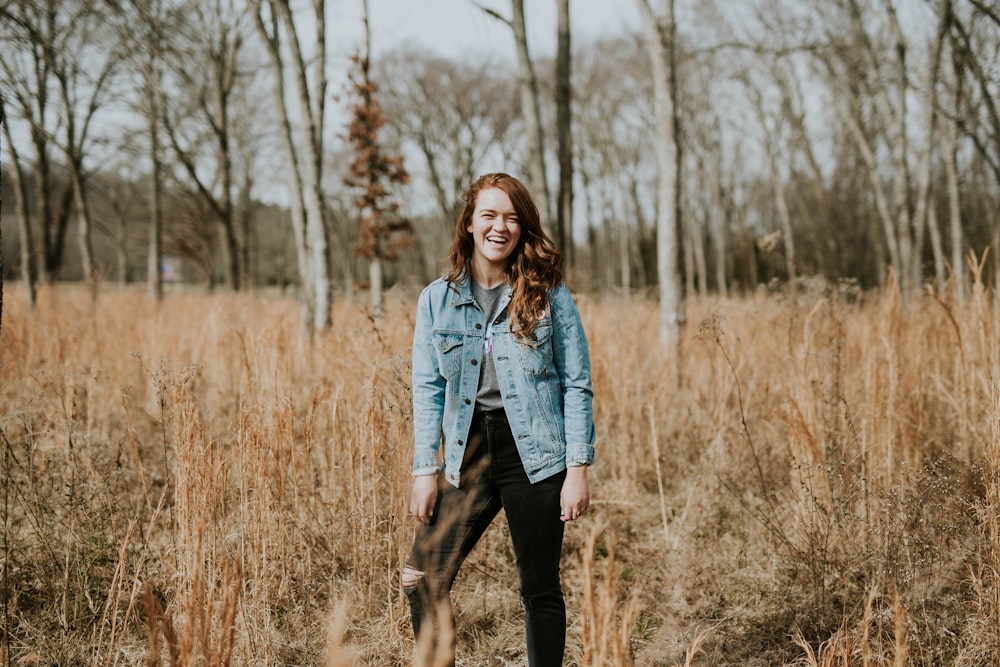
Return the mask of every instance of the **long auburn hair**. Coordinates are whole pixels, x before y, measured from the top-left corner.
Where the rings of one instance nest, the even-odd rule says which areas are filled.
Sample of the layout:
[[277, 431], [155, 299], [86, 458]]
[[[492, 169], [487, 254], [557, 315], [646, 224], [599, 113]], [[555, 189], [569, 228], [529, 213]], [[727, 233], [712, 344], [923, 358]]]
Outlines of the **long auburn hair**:
[[517, 215], [521, 231], [517, 246], [509, 257], [505, 273], [508, 282], [512, 287], [512, 296], [509, 308], [512, 333], [522, 338], [531, 338], [540, 315], [548, 306], [547, 292], [562, 282], [562, 256], [552, 240], [542, 229], [539, 212], [528, 189], [521, 181], [505, 173], [489, 173], [480, 176], [462, 195], [464, 205], [457, 222], [449, 256], [452, 268], [447, 277], [448, 282], [455, 283], [464, 278], [471, 279], [471, 262], [475, 248], [473, 235], [467, 230], [472, 221], [478, 195], [484, 190], [499, 189], [508, 195]]

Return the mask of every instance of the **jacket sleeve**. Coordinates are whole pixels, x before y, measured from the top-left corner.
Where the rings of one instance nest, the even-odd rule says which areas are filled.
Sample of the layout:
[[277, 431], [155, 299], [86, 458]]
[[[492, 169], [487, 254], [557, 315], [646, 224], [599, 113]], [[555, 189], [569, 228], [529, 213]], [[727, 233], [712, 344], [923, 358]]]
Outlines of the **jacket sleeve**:
[[566, 285], [559, 285], [549, 296], [554, 329], [553, 346], [554, 364], [562, 385], [563, 399], [564, 429], [567, 449], [566, 458], [568, 462], [584, 462], [589, 465], [594, 462], [596, 433], [593, 420], [591, 375], [589, 349], [579, 312]]
[[433, 317], [429, 290], [425, 289], [420, 296], [417, 309], [412, 351], [412, 385], [414, 441], [415, 445], [412, 472], [415, 476], [432, 474], [440, 470], [441, 464], [439, 451], [440, 447], [446, 382], [440, 371], [433, 341]]

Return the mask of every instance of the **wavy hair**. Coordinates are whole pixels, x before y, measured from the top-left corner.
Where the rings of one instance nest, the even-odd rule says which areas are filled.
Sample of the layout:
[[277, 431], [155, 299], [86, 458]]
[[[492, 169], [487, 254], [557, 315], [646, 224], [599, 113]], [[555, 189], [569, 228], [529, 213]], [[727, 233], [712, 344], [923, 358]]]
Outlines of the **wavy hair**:
[[508, 282], [512, 287], [512, 296], [509, 308], [512, 333], [521, 338], [531, 338], [540, 315], [548, 306], [548, 291], [562, 283], [562, 256], [552, 240], [543, 230], [538, 209], [525, 185], [517, 179], [505, 173], [489, 173], [480, 176], [462, 195], [464, 205], [457, 222], [449, 256], [452, 268], [447, 277], [448, 282], [455, 283], [465, 277], [470, 277], [470, 267], [475, 248], [473, 235], [467, 230], [472, 221], [478, 196], [484, 190], [499, 189], [508, 195], [515, 210], [521, 229], [518, 245], [510, 255], [505, 273]]

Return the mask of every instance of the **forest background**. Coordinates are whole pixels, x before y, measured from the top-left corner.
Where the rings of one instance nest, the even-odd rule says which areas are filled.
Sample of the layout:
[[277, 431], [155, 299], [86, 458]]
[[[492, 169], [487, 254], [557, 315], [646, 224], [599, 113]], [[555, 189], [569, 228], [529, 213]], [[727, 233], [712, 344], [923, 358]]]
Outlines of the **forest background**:
[[[480, 51], [453, 57], [411, 46], [371, 51], [380, 26], [366, 23], [355, 57], [334, 58], [325, 3], [0, 1], [0, 98], [3, 104], [0, 340], [4, 461], [3, 657], [20, 664], [227, 662], [407, 664], [410, 649], [396, 578], [406, 538], [407, 354], [415, 291], [439, 274], [464, 187], [483, 171], [508, 170], [530, 182], [560, 246], [592, 340], [603, 469], [595, 468], [595, 521], [568, 539], [567, 589], [573, 602], [570, 657], [577, 664], [732, 664], [818, 663], [839, 656], [875, 664], [983, 664], [1000, 657], [1000, 496], [1000, 395], [995, 262], [1000, 246], [1000, 5], [984, 0], [637, 3], [640, 29], [573, 42], [568, 1], [558, 1], [559, 42], [553, 57], [531, 56], [521, 1], [478, 8], [509, 31], [510, 55]], [[469, 664], [519, 664], [516, 611], [501, 527], [468, 575], [460, 651], [472, 651]], [[316, 642], [329, 617], [330, 641]]]

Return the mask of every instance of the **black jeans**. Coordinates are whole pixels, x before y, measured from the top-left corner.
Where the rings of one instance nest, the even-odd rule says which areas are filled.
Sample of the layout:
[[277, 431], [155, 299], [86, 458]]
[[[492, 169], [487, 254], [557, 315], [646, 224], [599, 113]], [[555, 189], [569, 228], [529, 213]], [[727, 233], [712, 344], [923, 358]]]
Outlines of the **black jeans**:
[[431, 525], [419, 526], [407, 566], [425, 573], [418, 585], [404, 589], [410, 604], [414, 633], [419, 636], [423, 627], [435, 625], [429, 614], [440, 612], [445, 616], [441, 621], [454, 627], [454, 616], [450, 606], [449, 593], [462, 563], [501, 509], [506, 513], [518, 570], [521, 598], [525, 613], [527, 653], [530, 667], [561, 667], [565, 647], [566, 611], [560, 580], [560, 560], [564, 525], [560, 518], [560, 497], [565, 471], [534, 484], [529, 483], [504, 413], [500, 411], [479, 415], [474, 419], [461, 472], [461, 486], [456, 489], [446, 482], [440, 482], [437, 507]]

